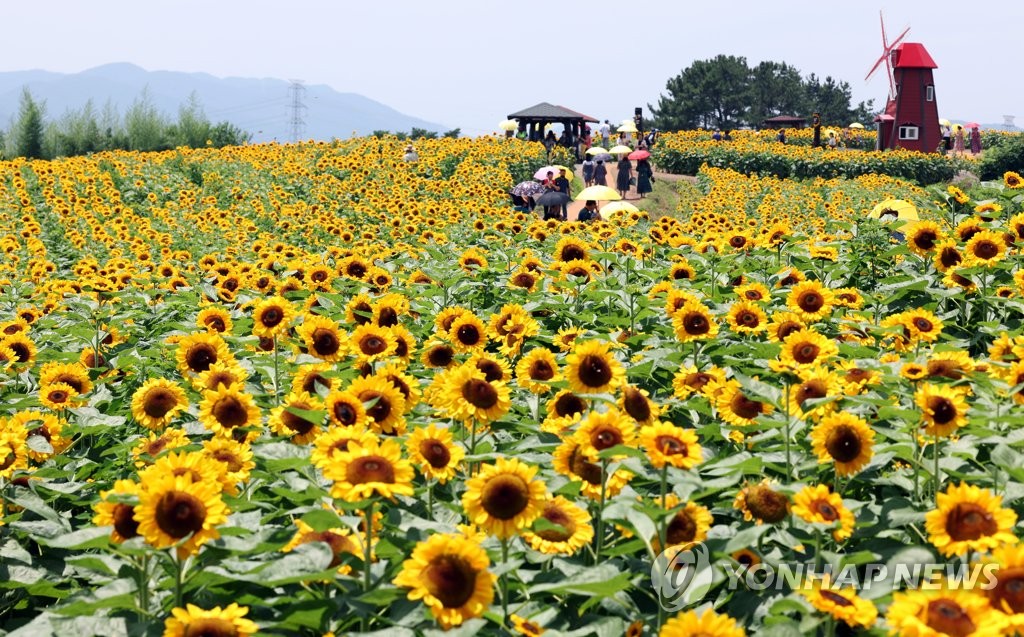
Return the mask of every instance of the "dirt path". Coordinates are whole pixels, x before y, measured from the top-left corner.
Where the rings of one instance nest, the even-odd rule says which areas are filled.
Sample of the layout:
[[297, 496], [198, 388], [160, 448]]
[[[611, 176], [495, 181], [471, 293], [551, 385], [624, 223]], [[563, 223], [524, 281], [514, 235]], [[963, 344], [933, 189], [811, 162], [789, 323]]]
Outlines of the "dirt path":
[[[638, 208], [644, 210], [647, 199], [637, 194], [635, 186], [632, 186], [623, 201], [628, 201]], [[655, 181], [675, 182], [681, 180], [691, 180], [695, 178], [688, 176], [665, 173], [654, 171]], [[611, 188], [615, 189], [618, 172], [616, 161], [606, 163], [608, 171], [606, 182]], [[579, 211], [583, 209], [585, 201], [570, 201], [568, 205], [568, 219], [573, 221], [577, 218]], [[583, 183], [582, 164], [577, 164], [575, 174], [579, 181]], [[633, 162], [633, 172], [635, 177], [635, 162]], [[599, 207], [603, 206], [605, 202], [599, 202]]]

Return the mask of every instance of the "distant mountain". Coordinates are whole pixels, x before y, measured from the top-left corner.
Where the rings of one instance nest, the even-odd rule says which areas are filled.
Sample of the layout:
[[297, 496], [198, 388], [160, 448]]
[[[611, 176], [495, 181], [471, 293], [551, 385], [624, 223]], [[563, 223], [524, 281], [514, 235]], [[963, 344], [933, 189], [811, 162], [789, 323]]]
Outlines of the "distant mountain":
[[[27, 86], [36, 100], [45, 100], [47, 119], [58, 119], [69, 109], [79, 109], [91, 98], [98, 113], [109, 99], [116, 106], [121, 117], [147, 86], [152, 103], [167, 116], [176, 118], [179, 107], [195, 91], [209, 119], [214, 123], [226, 120], [251, 133], [254, 141], [289, 141], [291, 134], [291, 98], [288, 81], [278, 79], [218, 78], [208, 74], [164, 71], [149, 71], [128, 63], [114, 63], [71, 74], [66, 74], [37, 70], [10, 72], [0, 72], [0, 128], [6, 128], [11, 117], [17, 113], [22, 87]], [[375, 130], [409, 131], [414, 127], [442, 133], [450, 127], [409, 116], [359, 94], [338, 92], [326, 85], [306, 85], [303, 95], [305, 130], [302, 138], [323, 140], [369, 134]]]

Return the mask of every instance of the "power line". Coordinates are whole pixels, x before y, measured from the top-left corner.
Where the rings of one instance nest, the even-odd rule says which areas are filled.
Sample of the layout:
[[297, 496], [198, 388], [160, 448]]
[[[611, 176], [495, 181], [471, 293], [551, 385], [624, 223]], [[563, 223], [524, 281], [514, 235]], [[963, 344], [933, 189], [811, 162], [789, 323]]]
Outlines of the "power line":
[[291, 79], [289, 87], [290, 101], [289, 110], [290, 114], [289, 119], [291, 133], [290, 137], [292, 142], [297, 142], [304, 136], [306, 123], [304, 117], [306, 110], [306, 106], [303, 100], [306, 90], [301, 80], [297, 80]]

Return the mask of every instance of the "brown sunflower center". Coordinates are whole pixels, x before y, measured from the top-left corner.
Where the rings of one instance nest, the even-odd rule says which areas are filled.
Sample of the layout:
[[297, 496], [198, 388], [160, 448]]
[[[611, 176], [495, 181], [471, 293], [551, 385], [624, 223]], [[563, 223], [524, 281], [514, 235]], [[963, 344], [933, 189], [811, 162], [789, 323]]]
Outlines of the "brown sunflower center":
[[461, 393], [463, 398], [472, 405], [480, 409], [488, 409], [494, 406], [499, 401], [499, 395], [497, 391], [491, 384], [484, 380], [478, 379], [471, 379], [462, 385]]
[[744, 310], [737, 315], [736, 320], [738, 324], [748, 328], [754, 328], [758, 326], [760, 322], [760, 320], [757, 314], [748, 310]]
[[248, 420], [248, 412], [244, 405], [237, 397], [230, 396], [217, 399], [210, 412], [222, 427], [231, 429], [245, 425]]
[[531, 380], [538, 381], [546, 381], [552, 379], [554, 376], [554, 370], [548, 360], [539, 359], [531, 362], [528, 372], [528, 375]]
[[956, 405], [946, 397], [940, 396], [930, 396], [927, 401], [927, 405], [932, 414], [932, 418], [936, 424], [942, 425], [947, 424], [955, 419], [957, 415]]
[[211, 454], [214, 459], [226, 465], [229, 472], [236, 472], [242, 470], [243, 466], [243, 461], [233, 452], [227, 449], [221, 449], [215, 451]]
[[460, 343], [469, 346], [475, 345], [481, 341], [481, 334], [479, 330], [475, 325], [469, 324], [465, 324], [460, 326], [456, 332], [456, 337]]
[[588, 387], [596, 388], [605, 386], [613, 379], [613, 372], [611, 367], [605, 359], [601, 356], [593, 354], [587, 354], [580, 362], [578, 375], [581, 382]]
[[47, 393], [47, 397], [49, 401], [57, 404], [61, 404], [67, 402], [70, 396], [68, 392], [64, 390], [60, 389], [52, 389]]
[[332, 414], [337, 422], [344, 426], [350, 426], [354, 424], [358, 418], [358, 412], [355, 406], [344, 401], [337, 401], [332, 407]]
[[945, 599], [937, 599], [928, 603], [926, 614], [926, 622], [929, 627], [941, 633], [954, 637], [966, 637], [975, 631], [977, 627], [962, 607], [953, 600]]
[[988, 594], [995, 608], [1000, 609], [1007, 607], [1014, 613], [1024, 612], [1024, 568], [1018, 567], [1001, 568], [996, 575], [997, 582], [995, 586]]
[[226, 331], [226, 324], [222, 317], [216, 316], [211, 316], [206, 318], [205, 325], [210, 328], [217, 332], [222, 333]]
[[733, 235], [729, 240], [730, 246], [734, 248], [739, 248], [743, 247], [746, 243], [746, 237], [739, 235]]
[[[362, 325], [370, 322], [372, 313], [372, 307], [367, 303], [361, 301], [352, 307], [352, 311], [354, 322], [359, 325]], [[364, 274], [359, 274], [357, 278], [361, 278]]]
[[566, 393], [559, 396], [555, 401], [554, 410], [559, 417], [564, 417], [582, 413], [587, 410], [588, 404], [586, 400], [572, 393]]
[[944, 267], [948, 268], [958, 264], [962, 261], [962, 257], [955, 247], [947, 247], [942, 250], [939, 258], [940, 262]]
[[423, 571], [422, 575], [424, 584], [431, 595], [441, 602], [445, 608], [459, 608], [471, 599], [475, 590], [477, 572], [470, 564], [460, 557], [452, 555], [441, 555], [434, 558]]
[[798, 307], [805, 312], [813, 314], [818, 312], [825, 306], [825, 300], [821, 293], [813, 290], [802, 292], [798, 297], [796, 303]]
[[66, 374], [61, 374], [54, 378], [53, 382], [64, 383], [68, 385], [78, 393], [83, 393], [84, 384], [78, 376]]
[[155, 507], [155, 519], [161, 531], [175, 539], [180, 539], [201, 530], [206, 519], [206, 507], [200, 499], [190, 493], [178, 491], [169, 491], [162, 496]]
[[484, 509], [490, 516], [502, 520], [510, 520], [514, 518], [527, 508], [529, 501], [529, 488], [526, 482], [518, 475], [502, 474], [490, 478], [481, 490], [481, 502]]
[[601, 466], [588, 460], [576, 447], [571, 455], [569, 464], [572, 472], [591, 485], [601, 485]]
[[374, 482], [383, 483], [395, 483], [394, 467], [387, 458], [377, 455], [367, 455], [369, 456], [358, 457], [348, 464], [346, 474], [347, 481], [353, 484], [361, 484]]
[[[305, 434], [312, 430], [316, 425], [316, 423], [286, 409], [282, 414], [282, 423], [290, 430], [299, 435]], [[289, 405], [295, 409], [307, 410], [311, 409], [311, 405], [303, 403]]]
[[652, 413], [650, 405], [645, 396], [638, 390], [632, 387], [630, 387], [625, 390], [623, 397], [624, 410], [637, 422], [647, 422], [651, 417]]
[[330, 548], [332, 552], [332, 559], [329, 565], [329, 568], [337, 567], [341, 562], [341, 558], [344, 553], [356, 554], [357, 548], [351, 539], [338, 533], [328, 530], [320, 532], [312, 532], [306, 535], [301, 539], [301, 543], [320, 542], [326, 543]]
[[366, 409], [366, 413], [378, 423], [385, 421], [391, 413], [392, 409], [392, 404], [386, 395], [374, 390], [365, 390], [360, 393], [358, 397], [360, 401], [364, 404], [375, 400], [376, 402], [370, 407]]
[[796, 391], [796, 400], [802, 408], [807, 400], [823, 398], [827, 396], [827, 388], [823, 382], [816, 380], [810, 380], [799, 385]]
[[804, 327], [801, 324], [795, 321], [785, 321], [778, 326], [776, 330], [776, 335], [778, 339], [783, 340], [793, 333], [798, 331]]
[[762, 413], [763, 405], [761, 402], [750, 399], [740, 392], [736, 392], [730, 402], [730, 407], [733, 412], [741, 418], [749, 420], [755, 418]]
[[128, 539], [138, 536], [138, 523], [134, 518], [134, 507], [130, 505], [120, 503], [115, 505], [113, 512], [113, 527], [121, 537]]
[[446, 367], [451, 364], [454, 357], [454, 352], [451, 347], [444, 345], [440, 345], [434, 347], [429, 350], [427, 355], [428, 363], [434, 367]]
[[143, 403], [143, 411], [149, 417], [158, 419], [163, 417], [177, 405], [177, 399], [173, 392], [165, 388], [156, 388], [146, 393]]
[[434, 439], [426, 439], [420, 442], [419, 449], [420, 453], [427, 462], [435, 469], [440, 469], [445, 468], [449, 465], [451, 458], [451, 454], [447, 446], [441, 441]]
[[207, 389], [214, 390], [220, 385], [223, 385], [228, 388], [238, 380], [234, 373], [225, 370], [221, 370], [216, 372], [211, 372], [206, 379], [205, 385]]
[[686, 543], [694, 541], [697, 534], [698, 528], [696, 520], [685, 509], [675, 514], [668, 525], [666, 535], [668, 545], [674, 545]]
[[553, 503], [547, 506], [541, 515], [549, 522], [562, 528], [547, 528], [535, 534], [548, 542], [563, 542], [572, 537], [576, 530], [576, 524], [573, 518], [559, 506]]
[[695, 373], [691, 373], [686, 376], [685, 385], [696, 391], [700, 391], [710, 382], [714, 379], [713, 375], [702, 372]]
[[994, 242], [986, 240], [982, 240], [976, 243], [973, 250], [975, 255], [976, 256], [982, 259], [990, 259], [999, 255], [999, 248]]
[[684, 455], [687, 451], [687, 445], [677, 438], [670, 435], [660, 435], [655, 438], [655, 448], [664, 455]]
[[259, 318], [260, 323], [267, 328], [274, 328], [282, 322], [284, 318], [284, 313], [282, 309], [275, 306], [271, 306], [262, 312]]
[[816, 344], [808, 342], [803, 343], [798, 343], [793, 349], [793, 357], [795, 361], [801, 364], [809, 364], [814, 362], [820, 353], [820, 347]]
[[581, 260], [586, 258], [586, 252], [581, 247], [574, 245], [568, 245], [563, 248], [560, 256], [562, 261], [566, 261]]
[[360, 351], [364, 354], [370, 356], [379, 354], [383, 352], [387, 349], [387, 341], [384, 339], [374, 334], [370, 334], [362, 337], [359, 342]]
[[682, 323], [686, 333], [692, 335], [700, 335], [708, 333], [710, 329], [710, 323], [705, 315], [699, 312], [691, 312], [684, 317]]
[[829, 503], [825, 501], [819, 500], [812, 503], [812, 510], [826, 521], [831, 522], [838, 520], [840, 516], [838, 511]]
[[914, 241], [918, 247], [924, 250], [929, 250], [933, 249], [937, 238], [937, 236], [935, 232], [931, 230], [925, 230], [918, 233], [915, 237]]
[[212, 617], [205, 617], [189, 620], [182, 633], [183, 637], [236, 637], [238, 633], [236, 628], [230, 620]]
[[995, 534], [998, 530], [998, 525], [993, 515], [983, 507], [975, 503], [963, 502], [955, 505], [946, 517], [945, 525], [947, 533], [955, 541], [970, 541]]
[[854, 605], [852, 601], [837, 593], [827, 589], [821, 588], [819, 593], [823, 598], [830, 601], [836, 605], [842, 607], [848, 607]]
[[205, 343], [200, 343], [190, 348], [187, 352], [185, 358], [187, 366], [194, 372], [203, 372], [208, 370], [211, 365], [217, 361], [217, 353], [214, 347]]
[[956, 380], [962, 378], [963, 374], [959, 367], [955, 362], [946, 360], [935, 360], [927, 362], [927, 372], [930, 377], [940, 376]]
[[504, 372], [501, 366], [496, 362], [492, 360], [484, 358], [480, 358], [476, 363], [476, 368], [484, 373], [485, 379], [488, 382], [494, 382], [504, 379]]
[[611, 426], [603, 426], [595, 429], [590, 436], [591, 445], [599, 451], [607, 449], [623, 443], [623, 438], [622, 433], [618, 428]]
[[862, 450], [863, 443], [860, 437], [856, 431], [846, 426], [840, 426], [831, 432], [827, 439], [825, 446], [829, 454], [835, 461], [843, 463], [848, 463], [858, 458]]
[[528, 273], [522, 272], [515, 275], [512, 280], [514, 286], [526, 289], [531, 288], [535, 283], [535, 277]]
[[785, 518], [788, 511], [788, 501], [785, 496], [774, 491], [769, 487], [762, 484], [747, 488], [745, 500], [747, 508], [754, 517], [770, 523], [778, 522]]

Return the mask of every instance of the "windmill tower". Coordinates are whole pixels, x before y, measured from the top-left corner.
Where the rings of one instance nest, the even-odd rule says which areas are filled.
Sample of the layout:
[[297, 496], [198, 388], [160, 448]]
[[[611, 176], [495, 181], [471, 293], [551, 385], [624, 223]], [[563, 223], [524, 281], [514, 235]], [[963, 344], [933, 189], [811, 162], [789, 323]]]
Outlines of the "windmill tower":
[[874, 119], [878, 124], [877, 149], [903, 148], [924, 152], [933, 152], [938, 148], [941, 138], [933, 75], [933, 71], [937, 66], [923, 45], [919, 43], [901, 42], [910, 28], [905, 29], [892, 43], [887, 40], [883, 19], [880, 11], [883, 45], [883, 53], [866, 76], [866, 81], [885, 61], [889, 82], [889, 93], [885, 111]]

